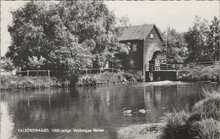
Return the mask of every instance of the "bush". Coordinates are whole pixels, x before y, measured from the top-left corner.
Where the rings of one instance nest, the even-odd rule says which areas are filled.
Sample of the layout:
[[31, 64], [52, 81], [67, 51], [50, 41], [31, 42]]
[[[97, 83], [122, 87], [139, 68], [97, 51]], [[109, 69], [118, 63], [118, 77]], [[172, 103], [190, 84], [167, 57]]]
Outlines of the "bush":
[[166, 122], [166, 126], [164, 127], [163, 132], [162, 139], [219, 139], [220, 137], [220, 94], [215, 92], [211, 92], [213, 93], [205, 93], [205, 98], [196, 103], [193, 107], [192, 112], [187, 113], [183, 111], [181, 112], [171, 114], [167, 114], [162, 120]]
[[195, 67], [192, 69], [191, 69], [186, 73], [184, 73], [184, 76], [179, 75], [180, 80], [195, 81], [215, 81], [219, 82], [220, 72], [220, 65], [212, 65], [210, 66], [199, 66]]
[[0, 89], [17, 89], [34, 88], [41, 88], [56, 87], [60, 87], [64, 86], [65, 81], [55, 78], [56, 77], [47, 78], [49, 77], [37, 76], [39, 77], [33, 76], [28, 77], [26, 76], [2, 76], [1, 79], [1, 84]]
[[105, 73], [98, 74], [94, 74], [82, 75], [79, 79], [77, 83], [77, 85], [90, 85], [105, 84], [114, 83], [131, 82], [136, 82], [136, 81], [135, 77], [131, 74], [123, 72], [111, 73], [113, 72], [103, 72]]
[[206, 94], [206, 98], [200, 101], [195, 104], [192, 110], [194, 113], [198, 113], [203, 118], [213, 118], [217, 120], [219, 120], [220, 118], [220, 94], [218, 93], [213, 93], [211, 94]]
[[163, 132], [162, 139], [187, 139], [188, 131], [186, 127], [186, 120], [187, 120], [189, 115], [184, 111], [182, 111], [182, 112], [170, 114], [168, 114], [163, 117], [163, 121], [165, 121], [167, 123], [165, 127], [164, 128]]
[[203, 120], [192, 123], [190, 130], [191, 138], [204, 139], [219, 139], [220, 137], [220, 122], [216, 120], [212, 119], [214, 118], [210, 118], [208, 119], [203, 119]]

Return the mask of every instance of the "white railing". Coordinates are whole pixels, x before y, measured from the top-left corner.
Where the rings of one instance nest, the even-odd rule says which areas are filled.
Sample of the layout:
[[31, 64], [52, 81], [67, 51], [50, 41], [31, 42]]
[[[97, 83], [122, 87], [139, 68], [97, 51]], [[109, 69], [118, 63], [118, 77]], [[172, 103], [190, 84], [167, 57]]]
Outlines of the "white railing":
[[209, 62], [199, 62], [195, 63], [183, 64], [146, 64], [145, 67], [145, 71], [167, 71], [182, 70], [188, 70], [194, 68], [196, 68], [200, 66], [216, 65], [220, 65], [220, 61], [213, 61]]
[[119, 72], [123, 70], [111, 68], [102, 69], [104, 68], [88, 68], [86, 69], [80, 69], [80, 73], [83, 74], [87, 74], [85, 75], [90, 74], [95, 74], [100, 73], [100, 74], [107, 71], [108, 72]]

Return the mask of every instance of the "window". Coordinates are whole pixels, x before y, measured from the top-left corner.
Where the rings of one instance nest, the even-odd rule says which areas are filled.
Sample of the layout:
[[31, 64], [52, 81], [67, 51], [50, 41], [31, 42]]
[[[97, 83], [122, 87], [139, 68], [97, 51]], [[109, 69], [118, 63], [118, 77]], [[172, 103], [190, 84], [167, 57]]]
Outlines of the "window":
[[132, 47], [132, 51], [135, 52], [137, 51], [137, 44], [133, 44]]
[[154, 37], [154, 35], [152, 34], [150, 34], [150, 38], [153, 39]]

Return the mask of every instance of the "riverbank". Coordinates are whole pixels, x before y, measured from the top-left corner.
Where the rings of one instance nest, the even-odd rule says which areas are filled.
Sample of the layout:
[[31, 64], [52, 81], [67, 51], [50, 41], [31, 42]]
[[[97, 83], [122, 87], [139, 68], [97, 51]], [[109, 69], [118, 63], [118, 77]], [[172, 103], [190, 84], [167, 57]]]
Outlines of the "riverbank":
[[219, 82], [220, 74], [220, 65], [211, 65], [209, 66], [197, 66], [187, 71], [179, 71], [178, 76], [178, 80], [183, 81], [208, 81]]
[[25, 89], [29, 88], [34, 89], [48, 88], [53, 87], [60, 87], [67, 86], [71, 83], [68, 81], [59, 79], [54, 77], [32, 76], [26, 77], [28, 76], [1, 76], [1, 84], [0, 89], [5, 89], [3, 90], [10, 89]]
[[161, 123], [153, 123], [147, 124], [133, 125], [126, 127], [122, 127], [117, 130], [117, 134], [119, 139], [175, 139], [190, 139], [188, 138], [195, 139], [216, 139], [220, 137], [220, 100], [220, 92], [205, 92], [203, 99], [194, 104], [191, 111], [186, 112], [186, 111], [175, 112], [173, 113], [168, 113], [161, 117]]
[[[69, 81], [64, 79], [60, 79], [55, 77], [48, 78], [50, 77], [37, 76], [39, 77], [33, 76], [28, 77], [26, 76], [1, 76], [1, 84], [0, 89], [17, 89], [34, 88], [32, 89], [39, 88], [58, 87], [69, 86], [70, 84], [80, 86], [86, 86], [93, 85], [91, 86], [102, 84], [110, 84], [131, 83], [137, 83], [137, 79], [133, 74], [126, 72], [104, 72], [104, 73], [81, 75], [76, 82], [72, 83]], [[206, 81], [219, 82], [220, 74], [220, 65], [213, 65], [209, 66], [198, 66], [188, 71], [179, 71], [178, 76], [178, 80], [180, 81], [189, 82]], [[154, 84], [156, 85], [159, 83], [157, 82]], [[150, 86], [153, 83], [149, 83]]]
[[5, 89], [3, 90], [12, 89], [24, 89], [28, 88], [35, 89], [47, 88], [54, 87], [66, 87], [71, 85], [84, 86], [93, 85], [106, 84], [110, 84], [129, 83], [136, 83], [137, 81], [135, 77], [132, 74], [123, 72], [116, 72], [118, 73], [110, 72], [103, 72], [105, 73], [97, 74], [93, 74], [83, 75], [79, 77], [77, 82], [72, 83], [68, 80], [54, 77], [40, 76], [28, 76], [30, 77], [24, 76], [1, 76], [1, 84], [0, 89]]
[[161, 133], [162, 135], [162, 130], [165, 125], [164, 123], [149, 123], [145, 124], [141, 124], [133, 125], [125, 127], [122, 127], [117, 130], [117, 137], [120, 139], [160, 139]]
[[118, 73], [110, 72], [103, 72], [105, 73], [97, 74], [89, 74], [80, 76], [76, 84], [76, 85], [81, 86], [95, 85], [104, 84], [111, 84], [128, 83], [136, 83], [137, 81], [137, 79], [132, 74], [124, 72], [116, 72]]

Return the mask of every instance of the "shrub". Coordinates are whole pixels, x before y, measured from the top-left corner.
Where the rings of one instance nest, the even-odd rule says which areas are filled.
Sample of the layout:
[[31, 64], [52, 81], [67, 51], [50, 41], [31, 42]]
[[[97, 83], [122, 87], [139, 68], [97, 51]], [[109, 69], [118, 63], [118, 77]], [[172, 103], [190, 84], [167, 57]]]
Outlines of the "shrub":
[[61, 80], [54, 77], [49, 78], [47, 77], [40, 76], [36, 77], [32, 76], [28, 77], [24, 76], [2, 76], [1, 79], [1, 84], [0, 89], [16, 89], [33, 88], [40, 88], [55, 87], [59, 87], [63, 86], [64, 82], [64, 81]]
[[136, 82], [136, 80], [134, 76], [132, 74], [123, 72], [111, 73], [113, 72], [104, 72], [100, 74], [98, 73], [99, 74], [94, 74], [82, 75], [79, 79], [77, 83], [77, 85], [94, 85], [99, 84], [116, 83], [121, 83], [125, 81], [132, 82]]
[[190, 130], [190, 134], [191, 136], [190, 138], [207, 139], [219, 139], [220, 137], [220, 123], [219, 121], [212, 119], [214, 118], [210, 118], [208, 119], [204, 119], [200, 121], [195, 121], [197, 122], [192, 123]]
[[210, 66], [200, 66], [194, 67], [194, 68], [189, 70], [183, 77], [180, 77], [181, 80], [199, 81], [210, 81], [208, 80], [215, 81], [219, 81], [220, 73], [220, 65], [212, 65]]
[[220, 95], [219, 93], [215, 93], [209, 94], [206, 93], [206, 98], [202, 100], [201, 100], [195, 104], [192, 110], [195, 114], [196, 113], [200, 114], [202, 118], [213, 118], [217, 120], [219, 120], [220, 116]]
[[209, 93], [207, 92], [204, 94], [205, 98], [201, 100], [194, 105], [191, 113], [187, 113], [183, 111], [176, 113], [176, 112], [172, 114], [167, 114], [162, 120], [166, 122], [166, 126], [164, 127], [163, 132], [162, 139], [219, 139], [220, 137], [220, 94], [216, 92]]
[[184, 111], [181, 111], [181, 112], [169, 114], [167, 114], [162, 118], [163, 119], [161, 120], [166, 122], [166, 126], [164, 127], [163, 132], [162, 139], [186, 139], [188, 134], [188, 131], [186, 127], [186, 120], [187, 120], [189, 115]]

